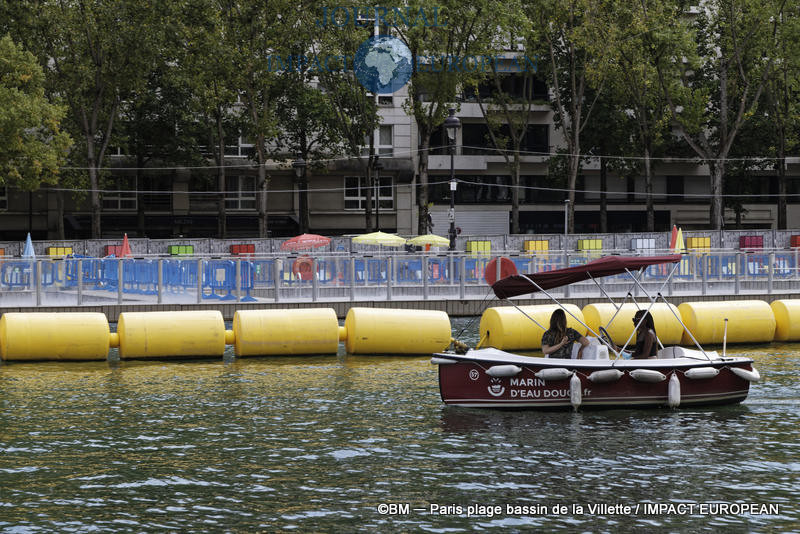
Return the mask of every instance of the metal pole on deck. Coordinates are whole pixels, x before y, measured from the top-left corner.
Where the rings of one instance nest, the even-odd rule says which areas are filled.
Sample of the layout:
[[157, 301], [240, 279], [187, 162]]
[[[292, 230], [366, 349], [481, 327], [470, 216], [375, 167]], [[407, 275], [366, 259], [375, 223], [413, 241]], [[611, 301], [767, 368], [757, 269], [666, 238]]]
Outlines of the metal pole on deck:
[[728, 320], [727, 316], [724, 320], [724, 324], [723, 345], [723, 357], [725, 357], [726, 353], [727, 334], [728, 324]]

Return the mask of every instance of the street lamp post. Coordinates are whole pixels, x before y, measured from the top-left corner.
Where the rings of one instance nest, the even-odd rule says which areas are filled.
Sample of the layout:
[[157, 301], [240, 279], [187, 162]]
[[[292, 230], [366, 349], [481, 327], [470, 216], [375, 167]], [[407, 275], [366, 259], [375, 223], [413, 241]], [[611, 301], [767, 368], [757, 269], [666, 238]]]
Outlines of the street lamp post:
[[379, 155], [375, 155], [373, 162], [373, 172], [375, 204], [376, 230], [380, 231], [379, 213], [380, 207], [380, 200], [379, 196], [380, 188], [380, 171], [383, 170], [383, 165], [380, 160]]
[[308, 225], [307, 216], [305, 212], [305, 200], [304, 195], [306, 195], [304, 179], [307, 163], [302, 157], [302, 153], [298, 152], [297, 155], [297, 159], [292, 162], [292, 166], [299, 185], [300, 204], [299, 209], [299, 218], [300, 234], [308, 232]]
[[455, 146], [457, 130], [460, 128], [460, 120], [456, 117], [454, 108], [448, 108], [449, 115], [445, 120], [443, 125], [447, 134], [449, 143], [450, 161], [450, 201], [449, 220], [450, 224], [449, 233], [449, 251], [455, 250], [456, 238], [455, 215], [455, 197], [457, 186], [454, 173], [454, 162]]

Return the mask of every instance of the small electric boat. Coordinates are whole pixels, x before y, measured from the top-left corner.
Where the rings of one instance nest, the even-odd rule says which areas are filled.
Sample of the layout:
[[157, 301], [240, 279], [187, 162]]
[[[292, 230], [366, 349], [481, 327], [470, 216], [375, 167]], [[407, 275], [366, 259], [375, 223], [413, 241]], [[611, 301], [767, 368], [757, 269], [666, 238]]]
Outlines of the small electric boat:
[[[506, 298], [541, 291], [596, 336], [584, 350], [582, 359], [562, 359], [525, 356], [490, 348], [473, 349], [461, 354], [447, 352], [434, 355], [431, 362], [438, 365], [441, 398], [445, 404], [466, 407], [519, 408], [559, 408], [600, 407], [604, 408], [713, 405], [742, 402], [748, 395], [750, 383], [761, 379], [750, 358], [728, 357], [702, 348], [662, 347], [652, 359], [623, 359], [624, 349], [620, 350], [603, 335], [591, 329], [548, 293], [548, 289], [599, 277], [627, 273], [650, 300], [648, 311], [662, 295], [660, 289], [655, 298], [650, 296], [639, 281], [645, 269], [651, 265], [675, 263], [661, 290], [675, 271], [681, 255], [651, 257], [604, 257], [581, 266], [527, 275], [511, 275], [491, 285], [498, 298]], [[676, 314], [687, 333], [694, 340], [680, 317]], [[632, 273], [638, 269], [639, 279]]]

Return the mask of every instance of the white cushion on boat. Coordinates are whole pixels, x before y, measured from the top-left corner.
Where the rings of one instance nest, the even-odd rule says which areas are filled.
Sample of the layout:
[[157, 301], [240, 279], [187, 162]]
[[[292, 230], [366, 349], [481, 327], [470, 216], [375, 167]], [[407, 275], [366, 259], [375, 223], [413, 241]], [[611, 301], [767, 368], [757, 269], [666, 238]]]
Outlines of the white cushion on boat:
[[[608, 347], [604, 345], [590, 343], [590, 345], [584, 348], [582, 355], [582, 359], [588, 359], [609, 360]], [[577, 359], [577, 355], [581, 345], [578, 343], [573, 343], [572, 352], [572, 359]]]
[[706, 359], [706, 354], [710, 359], [715, 359], [719, 357], [717, 351], [707, 351], [705, 356], [702, 351], [676, 346], [669, 346], [662, 349], [657, 352], [657, 358], [660, 359], [683, 358]]

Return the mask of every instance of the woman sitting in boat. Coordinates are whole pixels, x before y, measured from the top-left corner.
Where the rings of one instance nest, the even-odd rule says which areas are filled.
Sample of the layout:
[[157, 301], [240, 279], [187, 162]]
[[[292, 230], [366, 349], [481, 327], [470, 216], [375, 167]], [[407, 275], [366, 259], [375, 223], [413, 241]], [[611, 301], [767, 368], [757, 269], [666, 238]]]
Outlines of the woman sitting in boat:
[[[623, 357], [627, 359], [644, 359], [657, 357], [658, 345], [657, 336], [653, 318], [649, 312], [644, 310], [639, 310], [634, 314], [633, 323], [636, 328], [637, 342], [632, 352], [627, 352], [623, 353]], [[621, 349], [612, 343], [613, 348], [617, 351]]]
[[570, 359], [572, 346], [575, 341], [579, 342], [581, 346], [578, 351], [577, 358], [581, 360], [584, 347], [589, 346], [589, 341], [575, 330], [567, 327], [566, 315], [563, 309], [558, 309], [553, 312], [550, 321], [550, 328], [542, 335], [542, 350], [545, 356], [552, 358], [559, 358]]

